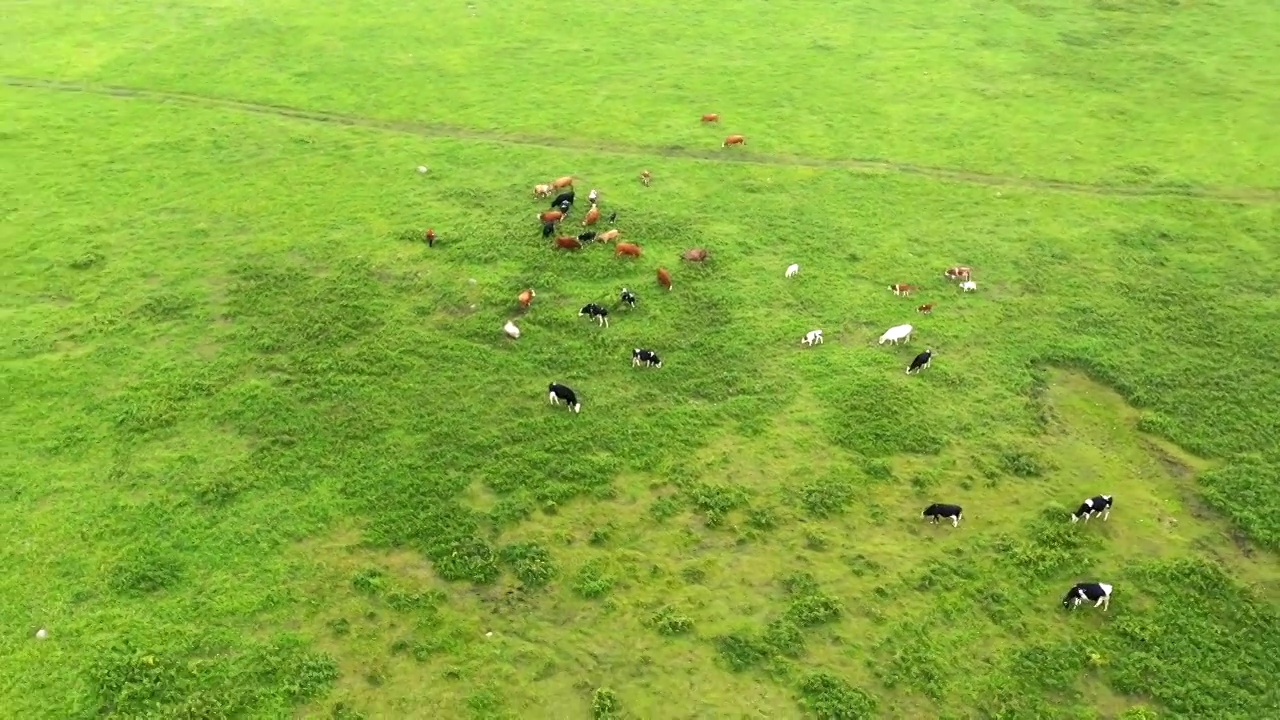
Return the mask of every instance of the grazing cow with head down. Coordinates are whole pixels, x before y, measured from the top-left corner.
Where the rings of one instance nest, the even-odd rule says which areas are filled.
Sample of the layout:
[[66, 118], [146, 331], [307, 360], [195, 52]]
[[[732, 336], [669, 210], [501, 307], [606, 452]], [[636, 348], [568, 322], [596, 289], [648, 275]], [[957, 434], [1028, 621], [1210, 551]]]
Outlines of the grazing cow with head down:
[[672, 282], [670, 274], [665, 268], [658, 268], [657, 273], [657, 279], [659, 284], [670, 292], [672, 286]]
[[1098, 495], [1085, 500], [1075, 512], [1071, 515], [1071, 522], [1076, 523], [1082, 518], [1087, 522], [1093, 515], [1101, 514], [1104, 522], [1109, 518], [1109, 513], [1113, 503], [1113, 496], [1109, 495]]
[[589, 242], [595, 239], [597, 235], [595, 231], [587, 231], [580, 234], [577, 239], [583, 242]]
[[580, 412], [580, 404], [573, 390], [564, 385], [552, 382], [549, 386], [549, 403], [555, 405], [563, 401], [569, 409], [575, 413]]
[[715, 113], [710, 113], [702, 115], [701, 122], [706, 123], [715, 123], [719, 122], [719, 115]]
[[745, 145], [745, 136], [741, 135], [729, 135], [722, 144], [722, 148], [733, 145]]
[[916, 286], [908, 284], [896, 284], [889, 286], [896, 296], [908, 296], [912, 292], [916, 290]]
[[571, 176], [564, 176], [553, 181], [549, 184], [555, 189], [559, 189], [567, 187], [572, 187], [575, 179]]
[[659, 356], [654, 351], [637, 348], [633, 350], [633, 367], [642, 364], [649, 367], [662, 368], [662, 362]]
[[506, 335], [512, 339], [518, 339], [520, 336], [520, 329], [510, 320], [506, 322], [503, 329]]
[[608, 310], [602, 306], [594, 303], [590, 303], [583, 307], [579, 313], [580, 317], [585, 315], [597, 320], [599, 325], [606, 327], [608, 326]]
[[554, 189], [548, 184], [538, 184], [534, 186], [534, 198], [542, 198], [549, 197]]
[[905, 374], [912, 374], [928, 368], [931, 363], [932, 350], [927, 349], [915, 357], [907, 370]]
[[707, 250], [700, 248], [695, 248], [687, 251], [682, 255], [683, 259], [692, 262], [702, 262], [708, 259], [709, 255]]
[[600, 220], [600, 212], [597, 206], [593, 204], [587, 213], [582, 224], [583, 226], [594, 225]]
[[962, 519], [962, 510], [961, 506], [948, 504], [934, 503], [927, 507], [922, 513], [922, 517], [930, 519], [931, 523], [937, 523], [939, 519], [950, 519], [953, 523], [953, 527], [957, 527]]
[[620, 235], [620, 231], [616, 229], [612, 229], [600, 234], [596, 239], [600, 242], [611, 242], [617, 239]]
[[641, 257], [641, 248], [636, 244], [619, 242], [615, 248], [615, 256], [620, 256]]
[[800, 268], [800, 264], [791, 264], [786, 268], [785, 273], [785, 277], [789, 278], [793, 277], [798, 274]]
[[917, 312], [923, 314], [930, 314], [935, 306], [935, 304], [933, 303], [921, 305], [917, 308]]
[[1095, 608], [1101, 606], [1105, 613], [1109, 606], [1109, 598], [1113, 590], [1112, 585], [1101, 583], [1078, 583], [1071, 588], [1063, 599], [1063, 605], [1065, 609], [1072, 610], [1079, 606], [1084, 600], [1093, 601]]
[[561, 236], [556, 239], [557, 248], [569, 250], [576, 250], [582, 247], [581, 243], [576, 238], [569, 236]]
[[944, 273], [944, 278], [951, 280], [967, 280], [971, 279], [972, 269], [966, 266], [958, 266], [947, 269]]
[[962, 292], [968, 292], [975, 291], [977, 287], [976, 282], [970, 280], [960, 283], [960, 287], [962, 290]]
[[811, 347], [817, 344], [823, 344], [823, 334], [821, 329], [815, 329], [807, 333], [801, 342], [804, 345]]
[[538, 219], [545, 224], [550, 223], [559, 223], [564, 218], [565, 214], [563, 211], [557, 210], [549, 210], [539, 214]]
[[623, 288], [620, 294], [620, 302], [628, 306], [628, 308], [634, 309], [638, 299], [636, 295], [627, 288]]
[[536, 295], [535, 291], [532, 289], [527, 289], [519, 293], [518, 300], [522, 308], [527, 309]]
[[882, 345], [887, 342], [896, 345], [900, 339], [909, 342], [913, 330], [913, 326], [908, 324], [891, 327], [879, 338], [878, 344]]
[[564, 204], [573, 205], [575, 198], [575, 194], [572, 190], [562, 193], [556, 196], [550, 206], [553, 209]]

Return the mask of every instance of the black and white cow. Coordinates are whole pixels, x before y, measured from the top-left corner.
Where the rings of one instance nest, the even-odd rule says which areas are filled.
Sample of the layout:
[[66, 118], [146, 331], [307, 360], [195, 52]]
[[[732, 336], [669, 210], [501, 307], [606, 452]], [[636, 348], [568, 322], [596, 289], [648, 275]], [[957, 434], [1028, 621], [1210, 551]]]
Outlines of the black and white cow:
[[633, 366], [637, 366], [643, 364], [650, 367], [662, 368], [662, 362], [658, 354], [651, 350], [637, 348], [633, 350]]
[[549, 386], [549, 403], [555, 405], [563, 401], [569, 409], [576, 413], [580, 412], [580, 404], [574, 391], [567, 386], [553, 382]]
[[588, 242], [592, 241], [597, 237], [597, 233], [593, 231], [588, 231], [583, 233], [578, 236], [578, 240], [582, 242]]
[[561, 212], [566, 216], [568, 215], [572, 207], [572, 200], [564, 200], [558, 204], [557, 209]]
[[623, 288], [620, 295], [620, 299], [622, 303], [626, 304], [629, 308], [634, 309], [638, 299], [636, 295], [626, 288]]
[[937, 523], [940, 518], [951, 519], [955, 528], [962, 519], [962, 508], [957, 505], [934, 503], [927, 507], [922, 514], [922, 518], [929, 518], [932, 523]]
[[1066, 595], [1063, 600], [1064, 609], [1073, 610], [1084, 601], [1094, 601], [1094, 608], [1101, 606], [1105, 612], [1109, 605], [1109, 599], [1113, 590], [1112, 585], [1101, 583], [1077, 583]]
[[553, 209], [560, 209], [566, 212], [562, 206], [565, 205], [572, 206], [575, 195], [573, 191], [558, 194], [552, 202], [550, 206]]
[[915, 357], [906, 371], [906, 374], [912, 374], [928, 368], [930, 366], [932, 353], [931, 349], [927, 349]]
[[599, 325], [608, 327], [608, 310], [602, 306], [594, 303], [590, 303], [582, 308], [579, 314], [581, 316], [585, 315], [597, 320]]
[[1087, 522], [1091, 517], [1097, 514], [1102, 514], [1103, 521], [1107, 520], [1109, 516], [1109, 512], [1113, 503], [1113, 496], [1107, 495], [1099, 495], [1085, 500], [1075, 512], [1071, 515], [1071, 522], [1076, 523], [1082, 518]]

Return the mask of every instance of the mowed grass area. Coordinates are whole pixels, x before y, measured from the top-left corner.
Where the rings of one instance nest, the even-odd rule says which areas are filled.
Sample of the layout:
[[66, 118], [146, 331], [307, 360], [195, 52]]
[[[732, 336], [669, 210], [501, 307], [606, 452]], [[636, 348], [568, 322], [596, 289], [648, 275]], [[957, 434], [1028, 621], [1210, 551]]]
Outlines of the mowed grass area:
[[1280, 5], [1256, 0], [1007, 0], [912, 0], [907, 2], [763, 0], [675, 8], [658, 0], [609, 4], [556, 1], [423, 3], [349, 0], [320, 7], [298, 0], [141, 1], [62, 3], [33, 0], [10, 12], [0, 30], [0, 67], [6, 75], [151, 88], [534, 137], [567, 137], [611, 147], [700, 148], [708, 138], [690, 119], [709, 111], [723, 114], [725, 133], [745, 133], [751, 153], [829, 158], [871, 158], [1000, 174], [1184, 190], [1215, 186], [1280, 188], [1280, 159], [1272, 130], [1279, 113]]
[[[4, 74], [144, 87], [519, 133], [581, 133], [626, 151], [589, 153], [377, 131], [218, 109], [0, 87], [4, 419], [0, 487], [0, 717], [769, 717], [1272, 717], [1280, 706], [1280, 482], [1277, 206], [1168, 199], [1126, 199], [938, 182], [929, 178], [637, 156], [643, 145], [714, 143], [730, 128], [696, 128], [700, 106], [649, 88], [695, 95], [712, 86], [741, 94], [771, 151], [843, 158], [870, 120], [823, 76], [857, 87], [869, 74], [817, 52], [797, 63], [781, 47], [804, 33], [777, 33], [777, 3], [716, 11], [665, 8], [667, 23], [642, 4], [596, 11], [590, 22], [630, 23], [597, 43], [578, 39], [543, 6], [477, 9], [494, 26], [480, 34], [464, 12], [344, 5], [338, 10], [131, 4], [14, 11], [25, 53], [3, 42]], [[1017, 131], [1044, 103], [1004, 109], [939, 95], [882, 72], [885, 105], [914, 125], [881, 136], [905, 161], [1111, 182], [1111, 165], [1048, 158], [1063, 134]], [[1093, 153], [1168, 154], [1174, 176], [1236, 186], [1269, 184], [1266, 172], [1208, 147], [1223, 140], [1189, 102], [1165, 114], [1130, 87], [1120, 98], [1153, 124], [1108, 123], [1063, 100], [1052, 113]], [[601, 191], [643, 258], [616, 261], [607, 247], [557, 255], [538, 238], [529, 185], [570, 172]], [[1169, 53], [1200, 66], [1273, 48], [1266, 6], [1149, 4], [1127, 13], [1230, 44]], [[561, 45], [593, 47], [597, 80], [644, 102], [645, 113], [582, 93], [547, 104], [543, 76], [593, 74], [556, 56]], [[944, 6], [854, 9], [915, 28], [956, 58], [978, 55], [931, 27], [974, 23], [994, 10], [946, 13]], [[1110, 612], [1060, 610], [1065, 588], [1091, 578], [1116, 585]], [[638, 291], [641, 305], [601, 330], [576, 313], [588, 301], [611, 304], [623, 285]], [[377, 60], [420, 37], [428, 57], [457, 65], [456, 79]], [[1066, 515], [1086, 495], [1117, 495], [1111, 521], [1072, 527]], [[918, 511], [938, 499], [966, 506], [961, 528], [923, 524]], [[1269, 97], [1202, 101], [1233, 120], [1263, 116]], [[868, 50], [926, 62], [901, 36], [865, 33]], [[836, 10], [791, 7], [791, 22], [832, 29], [848, 19]], [[546, 406], [551, 379], [580, 391], [581, 416]], [[980, 292], [962, 296], [940, 273], [958, 262], [974, 266]], [[906, 321], [918, 328], [909, 347], [876, 347], [882, 330]], [[1045, 5], [1035, 23], [1118, 11]], [[923, 346], [936, 350], [934, 367], [916, 378], [901, 371]], [[1266, 66], [1238, 63], [1236, 81], [1262, 92]], [[632, 347], [661, 351], [662, 370], [631, 369]], [[707, 266], [683, 265], [677, 255], [693, 245], [712, 249]], [[920, 283], [919, 297], [893, 298], [892, 282]], [[800, 336], [820, 326], [827, 343], [802, 350]], [[673, 292], [656, 288], [657, 266], [673, 270]], [[513, 344], [499, 330], [513, 316], [525, 333]], [[514, 296], [528, 286], [539, 296], [523, 315]], [[736, 64], [763, 69], [717, 85]], [[430, 250], [417, 238], [430, 225], [443, 240]], [[1275, 151], [1254, 134], [1252, 163]], [[979, 126], [999, 116], [1011, 142]], [[1254, 12], [1235, 36], [1212, 33]], [[1171, 152], [1161, 136], [1208, 152]], [[674, 74], [701, 61], [721, 72]], [[1124, 138], [1103, 147], [1088, 128]], [[292, 30], [255, 36], [254, 23]]]

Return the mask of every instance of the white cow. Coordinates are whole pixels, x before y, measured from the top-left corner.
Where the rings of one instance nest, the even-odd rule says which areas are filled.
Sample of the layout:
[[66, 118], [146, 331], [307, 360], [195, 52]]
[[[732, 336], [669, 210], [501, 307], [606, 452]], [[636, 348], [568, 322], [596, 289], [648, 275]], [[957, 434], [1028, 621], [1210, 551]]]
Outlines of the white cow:
[[513, 339], [518, 339], [521, 333], [520, 329], [510, 320], [504, 325], [503, 329], [507, 336]]
[[802, 340], [802, 344], [811, 347], [816, 344], [823, 344], [823, 334], [821, 329], [816, 329], [807, 333]]
[[785, 277], [790, 278], [794, 276], [799, 272], [800, 268], [800, 264], [792, 264], [785, 270]]
[[977, 286], [976, 282], [970, 280], [968, 281], [962, 282], [959, 286], [962, 290], [964, 292], [976, 291]]
[[896, 345], [899, 340], [905, 340], [909, 342], [910, 337], [913, 331], [913, 326], [909, 324], [905, 324], [889, 328], [879, 339], [879, 344], [883, 344], [886, 342]]

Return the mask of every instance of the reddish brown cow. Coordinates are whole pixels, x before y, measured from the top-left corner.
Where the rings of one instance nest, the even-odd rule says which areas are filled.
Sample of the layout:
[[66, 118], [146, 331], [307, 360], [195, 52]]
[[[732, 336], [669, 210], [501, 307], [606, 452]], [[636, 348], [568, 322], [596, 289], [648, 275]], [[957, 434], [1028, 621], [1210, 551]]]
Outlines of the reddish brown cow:
[[671, 291], [672, 283], [670, 273], [664, 268], [659, 268], [657, 271], [657, 277], [658, 283], [666, 289]]
[[436, 234], [435, 234], [433, 229], [429, 228], [425, 234], [425, 238], [429, 246], [432, 247], [436, 238]]
[[889, 286], [896, 296], [906, 296], [917, 289], [916, 286], [908, 284], [897, 284]]
[[732, 145], [745, 145], [745, 136], [741, 135], [729, 135], [722, 144], [722, 147], [726, 147]]
[[587, 213], [582, 224], [584, 226], [594, 225], [600, 220], [600, 212], [597, 206], [593, 204]]
[[639, 257], [641, 254], [641, 248], [637, 245], [629, 243], [621, 242], [616, 245], [615, 252], [616, 257], [624, 255], [634, 257]]
[[651, 171], [645, 170], [641, 173], [640, 178], [643, 185], [647, 187], [650, 186], [652, 178]]
[[935, 306], [935, 304], [933, 303], [921, 305], [917, 308], [917, 312], [923, 314], [930, 314]]
[[527, 289], [519, 293], [518, 300], [522, 308], [527, 309], [536, 295], [536, 292], [532, 289]]
[[563, 176], [551, 182], [551, 186], [555, 189], [559, 189], [572, 186], [574, 182], [574, 178], [571, 176]]
[[620, 235], [620, 231], [616, 229], [611, 229], [597, 236], [596, 240], [599, 242], [611, 242], [617, 239]]
[[576, 250], [582, 247], [581, 242], [572, 236], [561, 236], [556, 239], [556, 246], [561, 249], [572, 250]]
[[718, 123], [720, 118], [718, 114], [714, 113], [703, 114], [701, 121], [704, 123]]
[[944, 274], [944, 278], [951, 280], [970, 280], [971, 278], [972, 268], [965, 266], [956, 266], [946, 270]]
[[687, 250], [682, 256], [684, 260], [695, 262], [701, 262], [706, 260], [710, 256], [707, 250], [700, 248]]
[[537, 216], [544, 224], [549, 223], [558, 223], [564, 218], [564, 213], [557, 210], [549, 210], [541, 213]]

